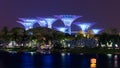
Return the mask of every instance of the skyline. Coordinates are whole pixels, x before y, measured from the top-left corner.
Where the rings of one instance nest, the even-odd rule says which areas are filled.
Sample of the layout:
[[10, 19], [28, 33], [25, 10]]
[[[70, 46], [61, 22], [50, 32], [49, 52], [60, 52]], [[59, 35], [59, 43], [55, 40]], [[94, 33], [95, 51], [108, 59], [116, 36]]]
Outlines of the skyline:
[[[6, 26], [10, 28], [16, 27], [20, 27], [23, 26], [19, 24], [15, 21], [18, 21], [18, 18], [33, 18], [43, 16], [59, 15], [66, 14], [70, 14], [82, 16], [82, 17], [76, 20], [76, 22], [81, 21], [91, 22], [95, 22], [97, 24], [93, 27], [100, 28], [105, 28], [103, 29], [112, 28], [117, 28], [120, 32], [120, 19], [119, 21], [120, 15], [120, 11], [119, 7], [120, 5], [119, 3], [120, 1], [105, 1], [87, 0], [81, 1], [83, 0], [74, 0], [76, 1], [70, 0], [64, 0], [66, 1], [60, 0], [49, 0], [51, 1], [43, 0], [34, 0], [36, 1], [30, 0], [25, 0], [27, 1], [21, 0], [15, 0], [9, 1], [5, 0], [1, 0], [0, 3], [0, 10], [1, 8], [0, 17], [0, 29]], [[58, 25], [60, 24], [55, 24]]]

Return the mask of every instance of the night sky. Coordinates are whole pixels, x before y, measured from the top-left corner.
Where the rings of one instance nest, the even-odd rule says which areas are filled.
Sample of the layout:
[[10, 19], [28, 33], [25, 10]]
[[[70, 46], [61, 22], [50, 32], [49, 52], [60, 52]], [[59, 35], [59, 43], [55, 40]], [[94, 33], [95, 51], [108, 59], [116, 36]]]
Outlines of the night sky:
[[0, 0], [0, 29], [5, 26], [6, 26], [10, 28], [21, 26], [20, 27], [22, 26], [15, 21], [17, 21], [19, 17], [33, 17], [33, 18], [41, 16], [50, 16], [60, 14], [69, 14], [82, 15], [83, 17], [76, 20], [76, 22], [79, 21], [92, 22], [96, 22], [96, 24], [92, 27], [97, 28], [102, 28], [106, 29], [109, 28], [118, 28], [116, 29], [120, 30], [120, 0], [89, 0]]

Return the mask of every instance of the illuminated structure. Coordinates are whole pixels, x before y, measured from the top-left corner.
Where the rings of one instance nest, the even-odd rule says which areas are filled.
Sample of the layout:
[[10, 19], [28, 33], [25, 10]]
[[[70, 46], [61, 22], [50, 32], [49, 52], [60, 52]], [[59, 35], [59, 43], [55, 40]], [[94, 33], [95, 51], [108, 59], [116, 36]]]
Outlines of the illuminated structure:
[[45, 20], [41, 18], [39, 18], [37, 22], [41, 27], [47, 27], [47, 23], [46, 20]]
[[62, 20], [64, 24], [67, 29], [66, 28], [66, 33], [71, 34], [71, 25], [73, 22], [75, 20], [80, 17], [81, 17], [83, 16], [70, 15], [56, 15], [54, 16]]
[[82, 31], [86, 32], [86, 30], [87, 30], [94, 24], [88, 23], [77, 22], [79, 23], [77, 24], [82, 30]]
[[92, 30], [94, 34], [98, 34], [101, 30], [102, 29], [92, 29]]
[[48, 28], [52, 28], [52, 24], [58, 19], [56, 18], [49, 17], [45, 18], [42, 18], [47, 22]]
[[[65, 26], [66, 27], [60, 27], [56, 28], [57, 30], [62, 32], [70, 34], [72, 33], [76, 33], [79, 31], [71, 31], [71, 25], [73, 22], [74, 21], [78, 18], [82, 17], [83, 16], [71, 15], [54, 15], [54, 17], [40, 17], [31, 19], [29, 18], [19, 18], [20, 21], [16, 21], [21, 24], [25, 27], [25, 31], [26, 30], [32, 29], [34, 24], [37, 23], [42, 27], [47, 27], [52, 29], [52, 24], [58, 19], [60, 19], [62, 22], [63, 20], [63, 22]], [[89, 32], [89, 28], [95, 23], [83, 22], [77, 22], [76, 25], [79, 26], [84, 34], [88, 34], [86, 33]], [[100, 30], [101, 32], [101, 29], [92, 29], [92, 31], [94, 34], [98, 34]]]
[[56, 27], [57, 30], [65, 33], [65, 32], [67, 28], [63, 27]]
[[21, 24], [25, 27], [25, 30], [28, 30], [33, 28], [34, 22], [35, 24], [37, 20], [35, 19], [22, 18], [18, 18], [22, 21], [16, 21]]
[[35, 23], [26, 22], [26, 23], [20, 21], [16, 21], [21, 24], [25, 27], [25, 30], [28, 30], [33, 28], [33, 24]]

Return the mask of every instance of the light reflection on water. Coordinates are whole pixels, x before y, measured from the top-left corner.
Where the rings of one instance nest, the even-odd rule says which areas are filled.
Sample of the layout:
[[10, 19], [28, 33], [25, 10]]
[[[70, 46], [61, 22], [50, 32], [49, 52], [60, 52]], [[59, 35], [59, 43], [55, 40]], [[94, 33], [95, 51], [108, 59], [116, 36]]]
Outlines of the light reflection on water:
[[112, 54], [107, 54], [108, 58], [111, 59], [112, 58]]
[[[5, 53], [0, 53], [0, 68], [17, 68], [15, 67], [20, 68], [120, 68], [119, 64], [120, 66], [120, 64], [118, 60], [119, 60], [120, 55], [114, 54], [105, 54], [107, 55], [103, 54], [105, 55], [101, 54], [103, 55], [99, 54], [101, 55], [97, 54], [99, 55], [93, 54], [72, 54], [68, 53], [54, 54], [43, 54], [32, 52], [26, 52], [24, 53], [9, 53], [3, 54]], [[16, 67], [15, 65], [16, 63]], [[91, 61], [92, 60], [94, 61]]]
[[114, 55], [114, 67], [117, 68], [118, 68], [118, 55]]
[[53, 65], [53, 57], [50, 55], [44, 55], [43, 60], [43, 64], [42, 68], [54, 68], [52, 67]]
[[65, 68], [70, 67], [70, 64], [71, 60], [70, 62], [71, 56], [70, 58], [70, 53], [61, 53], [61, 66]]
[[34, 60], [32, 56], [31, 57], [31, 53], [26, 53], [22, 54], [22, 64], [21, 62], [22, 68], [34, 68], [34, 61], [33, 63]]

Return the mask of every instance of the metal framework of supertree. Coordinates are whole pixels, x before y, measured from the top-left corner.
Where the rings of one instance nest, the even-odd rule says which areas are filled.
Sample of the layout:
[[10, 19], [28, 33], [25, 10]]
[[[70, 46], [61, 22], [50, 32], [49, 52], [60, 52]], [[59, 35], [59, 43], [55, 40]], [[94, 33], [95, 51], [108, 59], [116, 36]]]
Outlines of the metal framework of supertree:
[[42, 18], [46, 21], [48, 28], [52, 29], [52, 24], [58, 19], [54, 17], [45, 17], [47, 18]]
[[86, 32], [93, 24], [94, 23], [89, 23], [77, 22], [77, 24], [76, 25], [80, 27], [82, 31]]
[[[59, 19], [64, 23], [65, 27], [56, 27], [57, 30], [65, 33], [71, 34], [72, 33], [71, 28], [71, 24], [78, 18], [82, 17], [83, 16], [71, 15], [54, 15], [54, 17], [49, 16], [51, 17], [44, 17], [30, 18], [19, 18], [19, 21], [16, 21], [21, 24], [25, 27], [25, 31], [26, 30], [32, 29], [34, 24], [37, 23], [42, 27], [47, 27], [52, 29], [53, 26], [52, 25], [55, 21]], [[87, 22], [76, 22], [76, 25], [80, 27], [83, 32], [87, 33], [88, 29], [95, 23], [91, 22], [93, 23]], [[94, 34], [98, 34], [101, 30], [102, 29], [92, 29], [92, 30]]]
[[23, 18], [18, 18], [22, 21], [16, 21], [21, 24], [25, 27], [25, 31], [26, 30], [32, 29], [34, 24], [35, 24], [37, 20], [35, 19]]
[[37, 23], [42, 27], [47, 27], [47, 23], [46, 20], [42, 19], [43, 18], [38, 18], [38, 19]]
[[37, 19], [27, 18], [20, 18], [18, 19], [24, 22], [27, 22], [34, 23], [38, 20]]
[[101, 30], [102, 29], [92, 29], [92, 30], [94, 34], [98, 34]]
[[67, 28], [66, 33], [71, 34], [71, 25], [73, 22], [74, 21], [78, 18], [83, 16], [71, 15], [55, 15], [56, 18], [57, 16], [57, 18], [62, 20], [66, 28]]

